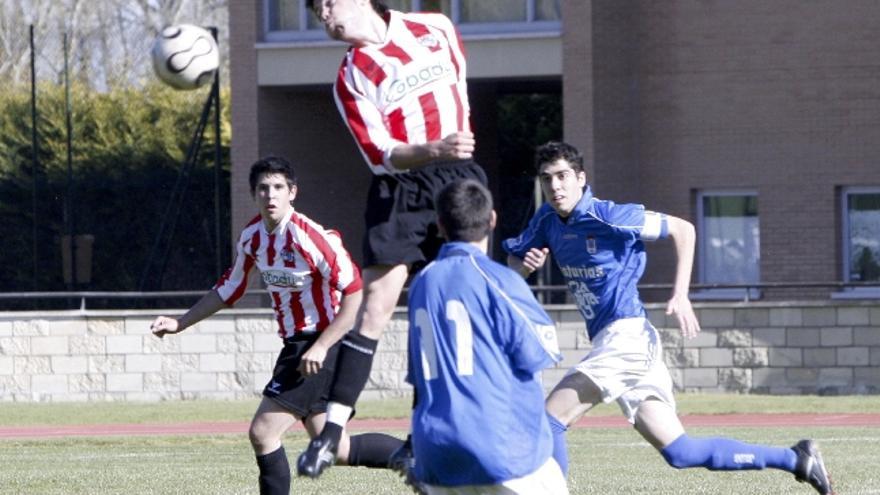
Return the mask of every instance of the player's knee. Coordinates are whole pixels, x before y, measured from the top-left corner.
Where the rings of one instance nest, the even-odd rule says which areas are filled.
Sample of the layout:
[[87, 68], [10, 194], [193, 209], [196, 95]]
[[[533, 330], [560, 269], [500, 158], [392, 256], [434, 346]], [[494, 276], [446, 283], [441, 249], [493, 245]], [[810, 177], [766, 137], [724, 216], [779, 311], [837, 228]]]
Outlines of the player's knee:
[[357, 333], [374, 340], [379, 340], [385, 328], [391, 319], [395, 308], [395, 303], [388, 304], [381, 302], [370, 302], [366, 307], [361, 319], [360, 326]]
[[272, 450], [273, 447], [280, 443], [280, 435], [276, 435], [273, 430], [257, 420], [251, 423], [248, 433], [250, 442], [255, 452], [266, 452]]
[[690, 468], [688, 467], [702, 466], [706, 460], [703, 446], [698, 442], [684, 434], [659, 451], [669, 465], [677, 469]]

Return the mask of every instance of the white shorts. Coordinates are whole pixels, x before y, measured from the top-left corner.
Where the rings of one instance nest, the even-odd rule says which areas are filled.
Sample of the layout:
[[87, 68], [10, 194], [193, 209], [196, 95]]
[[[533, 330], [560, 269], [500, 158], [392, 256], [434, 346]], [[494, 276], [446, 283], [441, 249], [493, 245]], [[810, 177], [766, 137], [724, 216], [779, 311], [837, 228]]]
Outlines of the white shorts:
[[630, 423], [634, 424], [637, 410], [641, 403], [651, 397], [658, 399], [671, 406], [675, 410], [672, 379], [663, 359], [662, 352], [662, 344], [658, 332], [646, 318], [640, 317], [616, 320], [598, 333], [592, 341], [592, 349], [588, 355], [568, 373], [581, 372], [593, 381], [600, 389], [605, 403], [616, 401]]
[[565, 478], [557, 462], [552, 457], [539, 468], [530, 474], [494, 485], [467, 485], [451, 487], [427, 485], [427, 495], [569, 495]]

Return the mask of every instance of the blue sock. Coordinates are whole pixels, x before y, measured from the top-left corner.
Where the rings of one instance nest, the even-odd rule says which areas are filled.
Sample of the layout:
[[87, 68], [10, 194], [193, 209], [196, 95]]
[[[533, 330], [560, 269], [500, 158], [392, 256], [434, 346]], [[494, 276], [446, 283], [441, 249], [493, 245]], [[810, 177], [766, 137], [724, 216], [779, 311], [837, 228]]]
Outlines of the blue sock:
[[563, 473], [567, 478], [568, 470], [568, 462], [566, 436], [567, 427], [550, 414], [546, 414], [549, 422], [553, 436], [553, 452], [552, 456], [559, 465]]
[[793, 472], [795, 468], [797, 457], [793, 449], [749, 444], [726, 438], [692, 438], [685, 434], [681, 436], [661, 450], [661, 454], [670, 465], [678, 469], [694, 467], [704, 467], [711, 470], [740, 470], [772, 468]]

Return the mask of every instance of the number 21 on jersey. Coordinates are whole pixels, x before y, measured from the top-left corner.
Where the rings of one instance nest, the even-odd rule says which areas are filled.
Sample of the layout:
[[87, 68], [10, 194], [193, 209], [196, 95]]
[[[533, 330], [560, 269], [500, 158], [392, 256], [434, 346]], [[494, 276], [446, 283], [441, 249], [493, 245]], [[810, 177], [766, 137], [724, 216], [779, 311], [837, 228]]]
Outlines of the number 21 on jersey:
[[[469, 376], [473, 374], [473, 338], [471, 322], [464, 304], [457, 300], [446, 301], [445, 316], [453, 335], [451, 339], [455, 341], [455, 353], [456, 373], [460, 376]], [[415, 315], [415, 323], [420, 334], [421, 349], [420, 350], [424, 379], [430, 380], [438, 378], [438, 367], [437, 344], [435, 338], [435, 330], [428, 312], [423, 308], [419, 308]]]

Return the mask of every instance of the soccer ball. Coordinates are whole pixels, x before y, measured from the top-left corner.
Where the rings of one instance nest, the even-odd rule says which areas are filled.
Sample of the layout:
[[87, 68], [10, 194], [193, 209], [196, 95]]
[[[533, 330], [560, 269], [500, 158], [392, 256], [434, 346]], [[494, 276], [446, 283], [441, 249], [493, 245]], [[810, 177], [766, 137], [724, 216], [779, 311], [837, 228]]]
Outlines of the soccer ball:
[[159, 78], [167, 84], [177, 89], [195, 89], [213, 80], [215, 74], [219, 66], [219, 49], [211, 33], [207, 30], [197, 26], [186, 24], [181, 24], [164, 28], [154, 42], [151, 53], [154, 70]]

